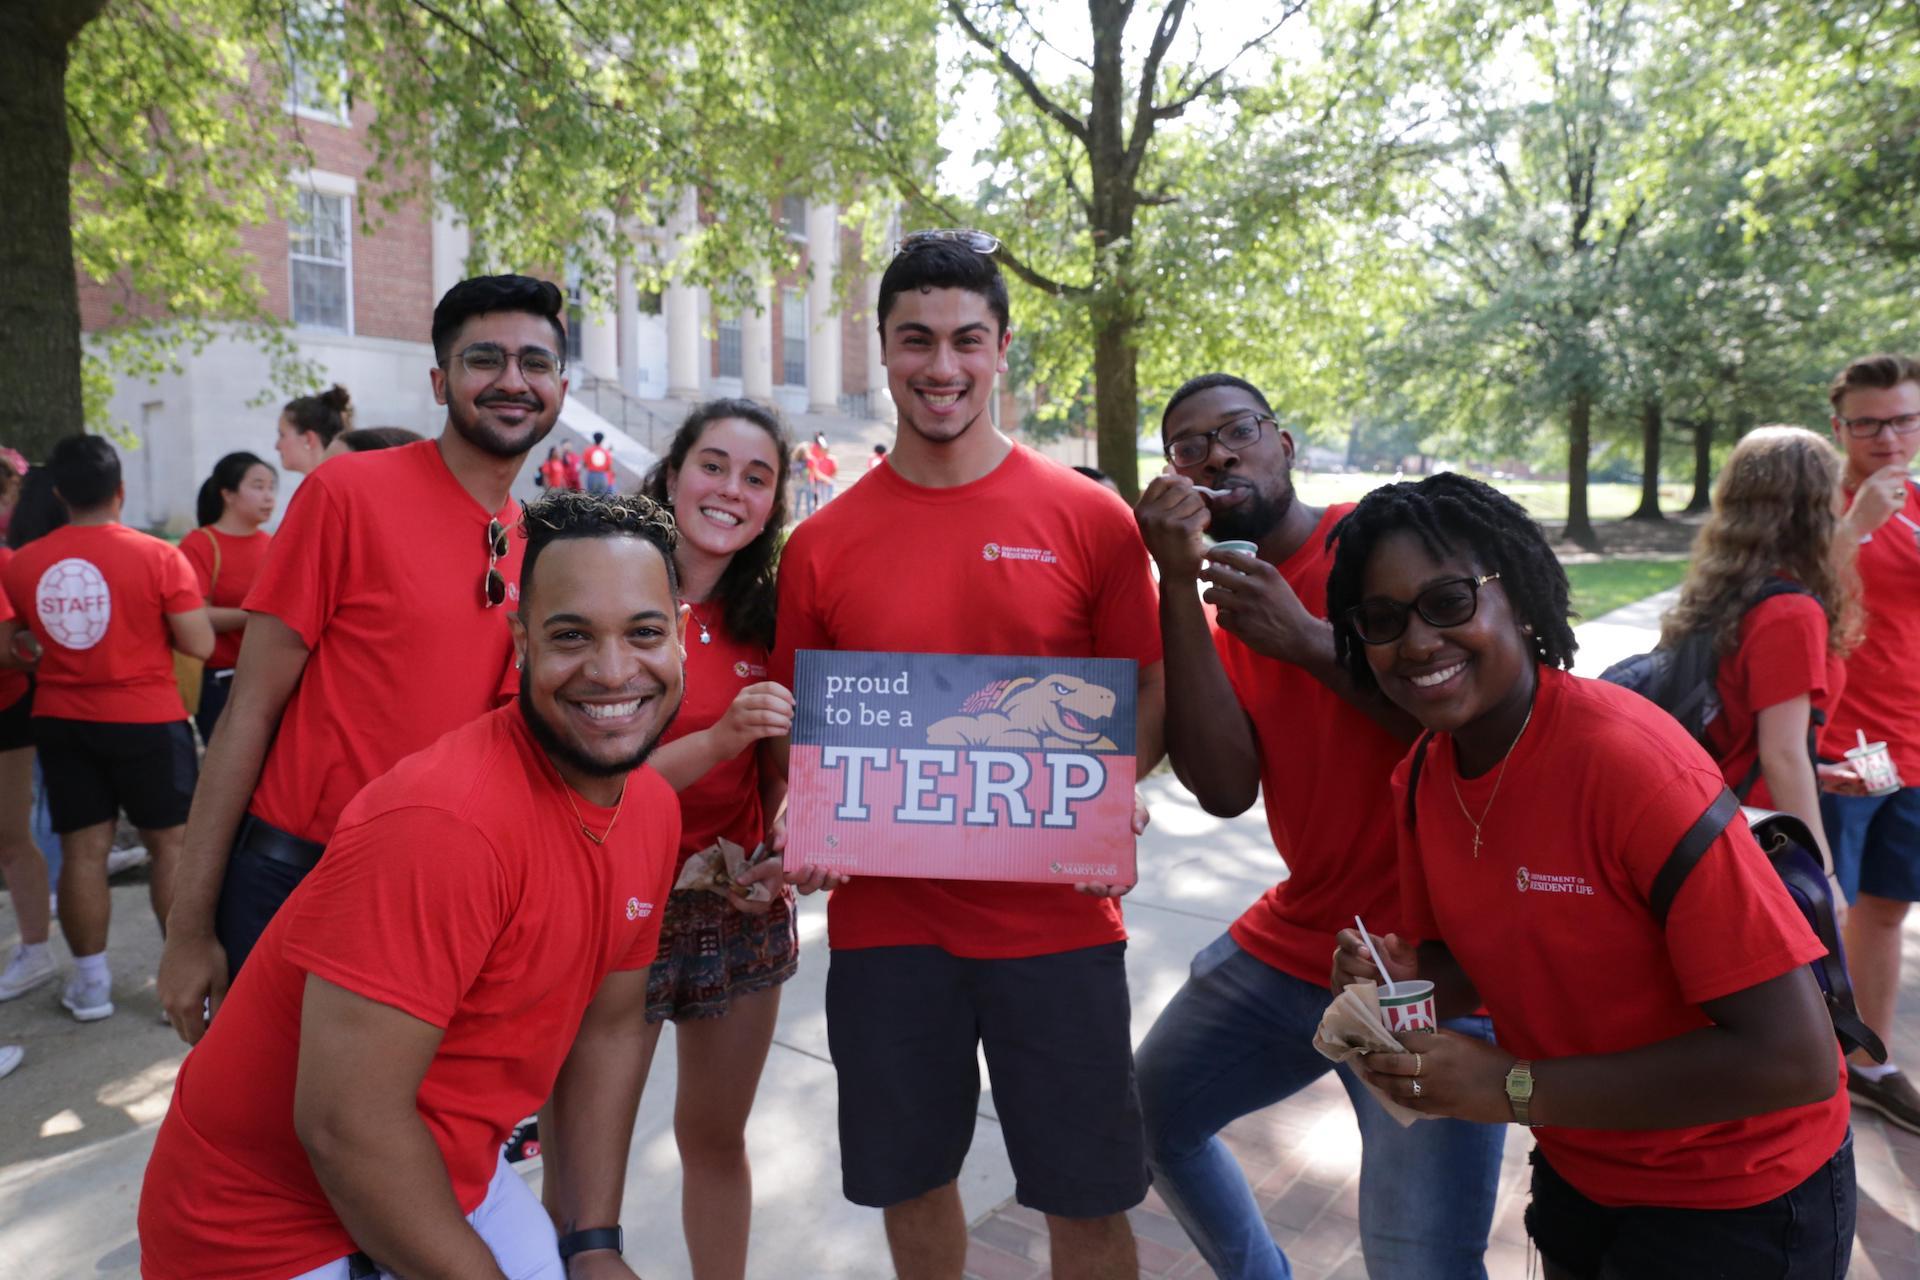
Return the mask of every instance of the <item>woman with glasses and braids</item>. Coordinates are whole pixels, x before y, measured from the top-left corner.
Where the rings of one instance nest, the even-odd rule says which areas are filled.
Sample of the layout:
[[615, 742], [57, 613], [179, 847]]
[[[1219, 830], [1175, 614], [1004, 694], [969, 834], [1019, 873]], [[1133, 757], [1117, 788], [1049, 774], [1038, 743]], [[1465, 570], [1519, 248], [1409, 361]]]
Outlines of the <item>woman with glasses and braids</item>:
[[[741, 1280], [746, 1268], [752, 1189], [744, 1131], [774, 1031], [781, 987], [798, 966], [792, 898], [772, 857], [740, 877], [739, 858], [784, 847], [785, 778], [771, 759], [768, 740], [788, 733], [794, 708], [791, 692], [766, 678], [775, 620], [775, 570], [787, 513], [789, 436], [772, 410], [750, 399], [719, 399], [695, 407], [643, 484], [643, 494], [671, 510], [680, 534], [673, 557], [688, 615], [684, 631], [686, 694], [680, 712], [651, 762], [680, 794], [683, 826], [675, 877], [696, 857], [714, 867], [712, 887], [678, 889], [670, 895], [648, 987], [643, 1077], [666, 1020], [675, 1021], [679, 1090], [674, 1109], [676, 1138], [683, 1165], [681, 1214], [695, 1280]], [[722, 841], [738, 850], [730, 867]]]
[[[1404, 1036], [1406, 1053], [1370, 1055], [1361, 1070], [1368, 1083], [1417, 1112], [1537, 1127], [1528, 1227], [1549, 1278], [1842, 1275], [1853, 1245], [1853, 1152], [1837, 1043], [1808, 962], [1825, 953], [1724, 794], [1722, 771], [1666, 713], [1626, 689], [1572, 676], [1567, 581], [1541, 531], [1516, 503], [1478, 481], [1448, 474], [1374, 490], [1341, 524], [1328, 595], [1337, 656], [1357, 684], [1375, 686], [1426, 728], [1395, 776], [1393, 802], [1400, 827], [1402, 919], [1409, 936], [1373, 940], [1393, 980], [1430, 979], [1442, 1019], [1485, 1005], [1499, 1044], [1445, 1032]], [[1704, 818], [1731, 818], [1671, 896], [1655, 879], [1679, 842]], [[1355, 931], [1338, 935], [1334, 985], [1381, 978]]]
[[1839, 511], [1842, 460], [1826, 439], [1797, 426], [1764, 426], [1747, 433], [1735, 447], [1719, 477], [1712, 513], [1697, 535], [1679, 601], [1662, 619], [1662, 644], [1673, 646], [1693, 634], [1710, 633], [1719, 663], [1716, 684], [1722, 710], [1709, 724], [1705, 742], [1742, 803], [1791, 813], [1807, 825], [1831, 869], [1810, 738], [1840, 698], [1845, 679], [1844, 660], [1858, 642], [1863, 623], [1854, 564], [1855, 538], [1843, 534]]

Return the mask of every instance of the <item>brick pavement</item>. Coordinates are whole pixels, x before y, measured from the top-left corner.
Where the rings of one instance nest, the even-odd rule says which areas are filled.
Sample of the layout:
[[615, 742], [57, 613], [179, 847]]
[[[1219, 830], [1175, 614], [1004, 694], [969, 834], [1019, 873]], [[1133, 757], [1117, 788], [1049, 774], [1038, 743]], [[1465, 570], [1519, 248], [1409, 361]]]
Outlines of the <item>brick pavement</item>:
[[[1295, 1096], [1232, 1124], [1223, 1134], [1253, 1186], [1264, 1215], [1300, 1280], [1366, 1280], [1357, 1229], [1358, 1131], [1343, 1089], [1330, 1074]], [[1851, 1280], [1913, 1280], [1920, 1275], [1920, 1138], [1885, 1123], [1875, 1114], [1857, 1111], [1854, 1118], [1859, 1207]], [[969, 1244], [966, 1280], [1043, 1280], [1050, 1276], [1044, 1220], [1010, 1199], [974, 1223]], [[1526, 1204], [1530, 1139], [1516, 1128], [1509, 1132], [1487, 1264], [1490, 1280], [1525, 1280], [1539, 1270], [1529, 1270], [1529, 1246], [1522, 1219]], [[1158, 1195], [1150, 1192], [1147, 1201], [1132, 1213], [1143, 1277], [1206, 1277], [1210, 1272]], [[1910, 920], [1906, 930], [1904, 979], [1893, 1047], [1896, 1059], [1920, 1064], [1920, 920]]]

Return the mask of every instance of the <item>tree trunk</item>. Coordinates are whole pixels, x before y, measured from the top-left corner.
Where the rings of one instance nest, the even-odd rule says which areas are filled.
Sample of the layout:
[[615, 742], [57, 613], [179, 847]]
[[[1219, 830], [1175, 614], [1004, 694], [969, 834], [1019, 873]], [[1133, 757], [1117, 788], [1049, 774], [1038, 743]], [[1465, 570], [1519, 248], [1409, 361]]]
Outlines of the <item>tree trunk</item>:
[[1711, 500], [1713, 423], [1711, 419], [1700, 419], [1693, 424], [1694, 474], [1694, 493], [1683, 514], [1693, 515], [1711, 512]]
[[1101, 469], [1112, 478], [1129, 504], [1139, 497], [1139, 416], [1133, 287], [1130, 275], [1136, 194], [1126, 161], [1127, 137], [1123, 107], [1129, 91], [1124, 64], [1124, 35], [1132, 4], [1116, 0], [1090, 0], [1093, 49], [1086, 143], [1090, 161], [1091, 209], [1090, 227], [1096, 256], [1088, 315], [1094, 339], [1095, 416]]
[[1567, 540], [1585, 551], [1599, 551], [1600, 543], [1590, 519], [1588, 503], [1588, 465], [1592, 404], [1591, 391], [1583, 389], [1575, 392], [1570, 407], [1568, 457], [1568, 515], [1564, 535]]
[[80, 431], [84, 425], [79, 308], [72, 246], [69, 172], [71, 160], [64, 87], [70, 41], [103, 9], [105, 0], [9, 0], [0, 6], [0, 146], [9, 157], [8, 190], [0, 208], [0, 376], [0, 442], [20, 449], [31, 461], [42, 461], [55, 439]]
[[1665, 519], [1660, 507], [1660, 472], [1663, 419], [1662, 406], [1657, 396], [1648, 395], [1643, 401], [1642, 424], [1643, 473], [1641, 499], [1638, 506], [1628, 519], [1643, 521], [1661, 521]]
[[1137, 351], [1133, 341], [1133, 325], [1113, 317], [1103, 317], [1096, 308], [1094, 335], [1094, 374], [1099, 468], [1112, 478], [1130, 505], [1139, 498]]

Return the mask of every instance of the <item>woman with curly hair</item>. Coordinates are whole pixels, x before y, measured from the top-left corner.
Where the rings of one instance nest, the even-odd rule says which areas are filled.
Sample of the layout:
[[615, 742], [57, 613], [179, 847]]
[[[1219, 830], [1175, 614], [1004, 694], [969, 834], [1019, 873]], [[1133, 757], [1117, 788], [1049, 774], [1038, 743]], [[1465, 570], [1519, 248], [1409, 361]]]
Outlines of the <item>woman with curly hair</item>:
[[[1366, 1082], [1417, 1112], [1534, 1127], [1532, 1193], [1525, 1220], [1548, 1279], [1839, 1276], [1851, 1255], [1855, 1204], [1853, 1153], [1840, 1050], [1810, 962], [1826, 953], [1726, 796], [1722, 771], [1674, 719], [1628, 689], [1573, 676], [1566, 578], [1539, 528], [1513, 500], [1472, 479], [1446, 474], [1375, 490], [1341, 523], [1327, 597], [1337, 658], [1359, 687], [1377, 688], [1427, 730], [1393, 778], [1401, 857], [1401, 923], [1418, 946], [1391, 934], [1375, 941], [1392, 979], [1430, 980], [1441, 1019], [1486, 1007], [1499, 1043], [1445, 1031], [1404, 1035], [1405, 1053], [1372, 1053], [1361, 1070]], [[1705, 818], [1725, 823], [1671, 895], [1655, 885], [1675, 846]], [[1357, 932], [1338, 934], [1334, 986], [1381, 977]]]
[[1745, 435], [1728, 458], [1715, 490], [1713, 512], [1698, 533], [1678, 603], [1663, 618], [1662, 643], [1670, 645], [1698, 632], [1712, 635], [1722, 712], [1709, 723], [1706, 742], [1730, 787], [1747, 803], [1800, 817], [1826, 854], [1816, 773], [1808, 739], [1839, 699], [1845, 678], [1844, 660], [1859, 639], [1862, 624], [1852, 538], [1844, 535], [1840, 509], [1842, 460], [1825, 438], [1795, 426], [1763, 426]]

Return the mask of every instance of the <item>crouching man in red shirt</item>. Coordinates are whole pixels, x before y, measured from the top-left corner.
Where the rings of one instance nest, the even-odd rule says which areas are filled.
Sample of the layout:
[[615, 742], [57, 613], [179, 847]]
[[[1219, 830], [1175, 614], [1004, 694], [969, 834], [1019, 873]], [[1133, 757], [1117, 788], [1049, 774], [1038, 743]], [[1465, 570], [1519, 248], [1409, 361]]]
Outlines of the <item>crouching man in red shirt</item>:
[[[682, 701], [682, 617], [673, 570], [671, 520], [645, 498], [563, 493], [528, 507], [520, 611], [511, 622], [522, 678], [519, 700], [459, 728], [373, 781], [347, 806], [324, 859], [274, 917], [224, 1008], [183, 1066], [148, 1169], [139, 1212], [143, 1275], [152, 1280], [347, 1280], [351, 1277], [558, 1280], [572, 1252], [597, 1276], [632, 1277], [617, 1256], [620, 1182], [643, 1071], [640, 1027], [679, 837], [679, 808], [666, 781], [642, 765]], [[566, 1235], [558, 1241], [544, 1209], [499, 1154], [510, 1129], [550, 1096], [565, 1167], [547, 1168]]]

